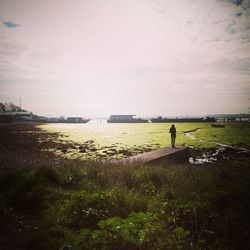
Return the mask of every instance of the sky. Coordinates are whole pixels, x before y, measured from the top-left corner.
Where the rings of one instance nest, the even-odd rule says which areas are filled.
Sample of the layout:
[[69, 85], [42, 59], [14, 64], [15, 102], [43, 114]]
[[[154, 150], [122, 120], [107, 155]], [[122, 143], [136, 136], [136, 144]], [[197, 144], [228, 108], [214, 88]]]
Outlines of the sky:
[[227, 113], [248, 113], [250, 104], [250, 0], [73, 0], [0, 0], [0, 102], [12, 102], [18, 105], [21, 96], [22, 108], [39, 115], [60, 116], [104, 117], [113, 114], [135, 114], [142, 117], [161, 115], [166, 116], [185, 116]]

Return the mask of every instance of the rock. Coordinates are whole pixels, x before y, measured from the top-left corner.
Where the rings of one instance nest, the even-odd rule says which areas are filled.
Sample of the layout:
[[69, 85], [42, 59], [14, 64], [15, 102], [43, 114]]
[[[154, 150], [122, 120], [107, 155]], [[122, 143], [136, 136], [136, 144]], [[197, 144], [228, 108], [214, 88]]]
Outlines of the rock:
[[93, 144], [94, 142], [94, 140], [87, 140], [89, 141], [85, 141], [85, 143], [89, 144]]
[[132, 154], [129, 150], [123, 149], [121, 150], [120, 150], [117, 152], [126, 156], [132, 156]]
[[96, 156], [99, 157], [105, 157], [105, 154], [97, 153]]
[[93, 152], [98, 150], [96, 149], [98, 148], [91, 147], [93, 148], [89, 148], [89, 150]]
[[112, 156], [116, 154], [116, 152], [112, 151], [107, 151], [107, 153], [105, 154]]

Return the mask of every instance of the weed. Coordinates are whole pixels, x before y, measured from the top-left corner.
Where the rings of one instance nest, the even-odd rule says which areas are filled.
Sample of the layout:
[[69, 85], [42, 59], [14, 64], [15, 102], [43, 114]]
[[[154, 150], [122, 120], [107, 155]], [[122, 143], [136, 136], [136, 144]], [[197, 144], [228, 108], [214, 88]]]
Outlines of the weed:
[[35, 232], [29, 234], [30, 240], [28, 250], [36, 245], [36, 249], [58, 249], [63, 246], [68, 246], [74, 249], [197, 249], [247, 249], [250, 237], [249, 222], [250, 198], [249, 194], [250, 172], [246, 166], [224, 165], [215, 165], [209, 168], [192, 167], [187, 165], [177, 166], [138, 166], [134, 168], [126, 168], [122, 166], [112, 166], [94, 162], [90, 163], [66, 162], [62, 166], [48, 167], [6, 172], [0, 176], [0, 187], [2, 191], [0, 198], [0, 206], [2, 230], [8, 232], [16, 230], [13, 218], [23, 214], [36, 218], [37, 228]]

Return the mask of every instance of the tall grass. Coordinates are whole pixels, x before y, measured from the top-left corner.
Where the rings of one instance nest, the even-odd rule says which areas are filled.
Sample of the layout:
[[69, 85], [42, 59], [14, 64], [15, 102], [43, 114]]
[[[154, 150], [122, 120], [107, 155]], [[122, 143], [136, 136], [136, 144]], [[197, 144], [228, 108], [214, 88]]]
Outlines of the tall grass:
[[[24, 215], [35, 218], [37, 227], [26, 231], [28, 238], [25, 242], [25, 249], [51, 249], [70, 249], [178, 249], [247, 249], [250, 242], [249, 218], [250, 204], [250, 173], [247, 167], [241, 166], [215, 165], [209, 168], [195, 167], [188, 165], [171, 166], [167, 165], [151, 166], [135, 166], [129, 167], [91, 162], [85, 163], [79, 162], [65, 161], [65, 164], [56, 167], [50, 166], [34, 169], [13, 170], [2, 174], [0, 178], [1, 193], [0, 198], [0, 219], [2, 223], [1, 230], [9, 233], [17, 230], [16, 219]], [[15, 234], [11, 240], [10, 245], [15, 241]]]

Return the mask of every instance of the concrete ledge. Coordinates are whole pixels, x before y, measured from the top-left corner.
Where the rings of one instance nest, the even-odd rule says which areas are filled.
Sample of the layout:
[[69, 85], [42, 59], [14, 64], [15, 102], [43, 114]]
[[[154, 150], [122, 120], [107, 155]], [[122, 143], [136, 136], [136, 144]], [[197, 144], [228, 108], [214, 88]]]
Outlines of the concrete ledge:
[[172, 162], [181, 163], [188, 162], [189, 155], [188, 148], [184, 147], [177, 147], [175, 148], [169, 147], [161, 149], [160, 149], [140, 154], [130, 157], [115, 161], [112, 163], [119, 164], [129, 165], [138, 164], [157, 164], [163, 162], [169, 161]]

